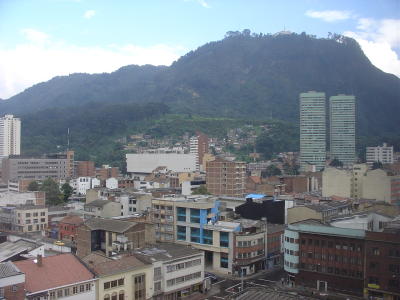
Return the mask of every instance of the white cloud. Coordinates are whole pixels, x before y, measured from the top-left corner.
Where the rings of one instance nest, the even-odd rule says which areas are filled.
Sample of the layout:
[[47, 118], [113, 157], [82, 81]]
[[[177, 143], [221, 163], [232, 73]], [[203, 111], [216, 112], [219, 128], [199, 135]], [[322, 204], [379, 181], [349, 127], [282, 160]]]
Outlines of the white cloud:
[[348, 19], [351, 17], [351, 13], [348, 11], [331, 10], [319, 11], [309, 10], [304, 14], [309, 17], [313, 18], [320, 19], [327, 22], [332, 22], [344, 20]]
[[84, 14], [84, 18], [89, 19], [90, 19], [95, 16], [96, 12], [95, 10], [87, 10]]
[[349, 31], [342, 33], [345, 35], [354, 38], [360, 45], [364, 53], [374, 65], [385, 72], [394, 74], [398, 77], [400, 77], [400, 60], [398, 55], [394, 49], [400, 50], [400, 19], [388, 19], [378, 20], [362, 18], [358, 20], [357, 32]]
[[[78, 72], [93, 73], [111, 72], [125, 65], [134, 64], [142, 65], [146, 64], [161, 65], [169, 65], [187, 51], [179, 46], [172, 46], [161, 44], [154, 45], [147, 47], [129, 44], [123, 45], [110, 45], [103, 47], [83, 47], [52, 40], [45, 34], [35, 34], [39, 31], [32, 30], [30, 31], [24, 30], [23, 33], [27, 38], [27, 42], [17, 45], [13, 48], [6, 48], [0, 45], [0, 98], [8, 98], [37, 83], [49, 80], [54, 76], [65, 75]], [[37, 43], [45, 39], [46, 43]]]

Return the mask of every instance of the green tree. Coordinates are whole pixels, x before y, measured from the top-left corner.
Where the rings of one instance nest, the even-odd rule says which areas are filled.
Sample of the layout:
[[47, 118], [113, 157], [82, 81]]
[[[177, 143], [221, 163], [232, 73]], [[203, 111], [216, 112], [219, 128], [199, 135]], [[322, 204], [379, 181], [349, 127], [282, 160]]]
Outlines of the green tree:
[[275, 165], [271, 164], [266, 169], [266, 170], [261, 172], [261, 176], [264, 178], [271, 176], [282, 175], [282, 173], [280, 169]]
[[67, 182], [62, 185], [61, 190], [63, 194], [63, 201], [66, 202], [67, 202], [69, 198], [72, 194], [73, 193], [73, 189], [69, 184], [69, 182], [68, 184]]
[[28, 187], [28, 191], [38, 191], [39, 189], [39, 185], [37, 181], [33, 181], [29, 183]]
[[199, 185], [201, 186], [197, 188], [192, 191], [192, 194], [199, 195], [209, 195], [212, 193], [209, 193], [206, 187], [206, 185]]
[[46, 194], [46, 204], [49, 205], [58, 205], [62, 203], [63, 203], [62, 196], [60, 192], [59, 186], [53, 179], [49, 178], [43, 181], [43, 182], [40, 190], [45, 192]]

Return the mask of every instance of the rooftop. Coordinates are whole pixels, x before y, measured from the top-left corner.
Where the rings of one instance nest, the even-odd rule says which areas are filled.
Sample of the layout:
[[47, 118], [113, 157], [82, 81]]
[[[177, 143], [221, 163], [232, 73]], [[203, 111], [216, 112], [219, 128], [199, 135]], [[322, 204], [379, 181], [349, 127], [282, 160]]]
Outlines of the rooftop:
[[111, 203], [113, 201], [108, 200], [104, 200], [99, 199], [92, 201], [84, 205], [86, 207], [103, 207], [107, 204]]
[[1, 244], [0, 251], [0, 262], [6, 261], [8, 259], [12, 257], [37, 248], [41, 246], [40, 245], [36, 243], [22, 239], [12, 242], [8, 241]]
[[67, 253], [68, 254], [63, 254], [52, 256], [42, 258], [42, 266], [37, 265], [37, 260], [27, 260], [15, 262], [14, 263], [19, 270], [26, 275], [25, 287], [28, 293], [33, 293], [73, 284], [94, 278], [94, 276], [73, 254]]
[[155, 245], [138, 249], [134, 251], [134, 255], [140, 259], [146, 262], [150, 263], [154, 261], [167, 261], [179, 258], [185, 257], [202, 253], [202, 251], [193, 248], [175, 244], [169, 243], [161, 243]]
[[92, 253], [81, 259], [91, 271], [92, 270], [97, 276], [102, 276], [116, 274], [130, 271], [135, 269], [139, 269], [147, 266], [148, 264], [140, 260], [133, 255], [117, 256], [109, 258], [101, 254], [96, 253]]
[[0, 279], [9, 277], [21, 274], [23, 273], [11, 262], [2, 262], [4, 263], [0, 263]]
[[96, 218], [92, 218], [83, 223], [87, 226], [92, 230], [102, 230], [120, 233], [124, 233], [125, 232], [129, 229], [137, 224], [138, 223], [111, 219]]
[[71, 215], [63, 218], [58, 222], [66, 224], [79, 225], [81, 224], [85, 221], [80, 217], [75, 215]]

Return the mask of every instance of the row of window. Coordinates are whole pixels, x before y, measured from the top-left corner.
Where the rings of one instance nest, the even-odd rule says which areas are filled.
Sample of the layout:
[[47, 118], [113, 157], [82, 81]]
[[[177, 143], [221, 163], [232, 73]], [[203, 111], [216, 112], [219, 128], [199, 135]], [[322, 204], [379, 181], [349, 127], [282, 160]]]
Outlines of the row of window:
[[289, 267], [293, 269], [297, 269], [298, 268], [298, 264], [297, 263], [293, 263], [285, 260], [284, 262], [285, 266]]
[[[33, 221], [32, 223], [35, 224], [39, 223], [39, 220], [37, 219], [32, 219], [34, 220], [28, 219], [26, 219], [25, 222], [25, 224], [31, 224], [31, 222], [32, 221]], [[46, 221], [46, 219], [45, 218], [41, 218], [40, 221], [41, 223], [45, 223]], [[20, 224], [20, 220], [18, 220], [18, 224]]]
[[36, 231], [43, 230], [46, 228], [46, 224], [36, 224], [34, 228], [34, 225], [28, 225], [27, 230], [28, 232], [32, 231]]
[[251, 258], [259, 256], [264, 254], [264, 249], [259, 249], [261, 250], [251, 252], [239, 253], [237, 254], [237, 258], [242, 259]]
[[[37, 212], [33, 213], [32, 214], [33, 217], [38, 217], [39, 215], [39, 213]], [[45, 216], [46, 214], [46, 212], [44, 211], [42, 212], [40, 212], [40, 216]], [[26, 213], [25, 216], [27, 218], [31, 217], [31, 213]], [[18, 215], [19, 218], [21, 216], [19, 212]]]
[[363, 272], [355, 270], [350, 270], [342, 268], [343, 269], [337, 268], [324, 266], [313, 264], [309, 264], [301, 263], [300, 266], [301, 269], [306, 270], [324, 273], [327, 273], [339, 275], [353, 277], [358, 278], [362, 278], [363, 276]]
[[82, 293], [87, 292], [91, 290], [91, 283], [86, 283], [88, 284], [83, 284], [71, 287], [61, 289], [54, 291], [52, 291], [49, 293], [50, 299], [56, 299], [66, 297], [80, 293]]
[[124, 290], [121, 290], [119, 293], [115, 292], [111, 294], [112, 295], [107, 294], [104, 296], [104, 300], [123, 300], [125, 299], [125, 295]]
[[290, 250], [286, 248], [285, 249], [285, 253], [289, 255], [291, 255], [298, 256], [299, 254], [299, 252], [298, 251]]
[[249, 241], [238, 241], [237, 244], [238, 247], [249, 247], [259, 245], [263, 245], [264, 243], [264, 238], [258, 238], [260, 239]]
[[346, 263], [362, 265], [362, 261], [361, 257], [349, 257], [345, 256], [337, 255], [322, 253], [302, 252], [301, 255], [302, 257], [307, 258], [321, 260], [325, 261], [328, 259], [329, 261], [333, 261], [341, 263]]
[[202, 277], [201, 276], [201, 272], [198, 272], [184, 276], [178, 277], [173, 279], [167, 280], [167, 286], [169, 287], [175, 285], [180, 284], [184, 282], [189, 281], [198, 278]]
[[307, 245], [316, 247], [320, 247], [325, 248], [323, 247], [331, 248], [335, 248], [339, 250], [343, 250], [358, 251], [358, 252], [362, 251], [362, 245], [358, 244], [350, 243], [345, 243], [329, 241], [314, 239], [316, 240], [310, 239], [301, 239], [301, 244], [303, 245]]
[[114, 288], [119, 286], [123, 286], [124, 284], [124, 278], [121, 278], [119, 279], [107, 282], [104, 283], [104, 290], [111, 289], [109, 288]]
[[153, 208], [158, 210], [159, 209], [163, 210], [167, 210], [171, 211], [173, 209], [172, 206], [157, 205], [153, 205]]
[[[400, 274], [400, 265], [390, 264], [387, 266], [389, 271], [396, 274]], [[379, 263], [375, 262], [370, 262], [369, 267], [371, 269], [379, 269]]]
[[172, 265], [168, 265], [167, 268], [167, 273], [168, 273], [176, 271], [187, 268], [199, 265], [201, 265], [201, 259], [196, 259], [184, 263], [180, 263]]

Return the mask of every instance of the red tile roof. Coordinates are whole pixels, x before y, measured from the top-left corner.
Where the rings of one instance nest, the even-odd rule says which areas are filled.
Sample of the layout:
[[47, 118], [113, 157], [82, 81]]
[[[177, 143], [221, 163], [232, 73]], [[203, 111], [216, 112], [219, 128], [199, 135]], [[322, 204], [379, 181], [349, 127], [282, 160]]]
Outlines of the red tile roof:
[[14, 262], [21, 272], [25, 273], [26, 280], [25, 285], [26, 290], [30, 293], [51, 289], [61, 286], [70, 285], [80, 282], [92, 279], [95, 276], [72, 254], [69, 253], [52, 256], [42, 258], [42, 266], [38, 266], [33, 260], [27, 260]]

